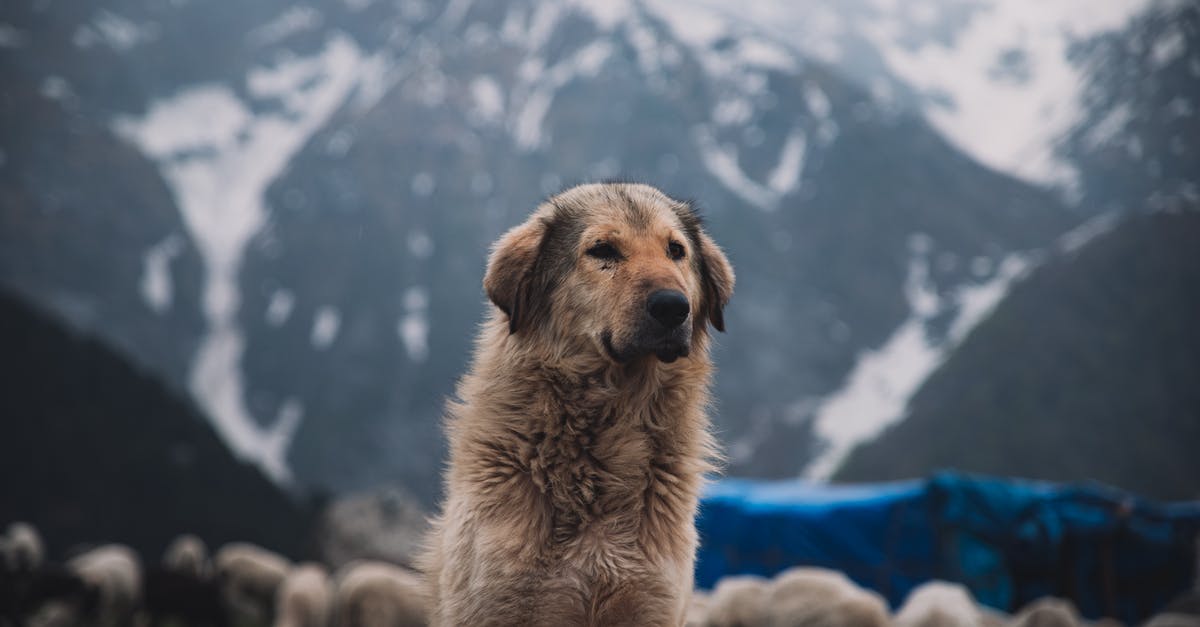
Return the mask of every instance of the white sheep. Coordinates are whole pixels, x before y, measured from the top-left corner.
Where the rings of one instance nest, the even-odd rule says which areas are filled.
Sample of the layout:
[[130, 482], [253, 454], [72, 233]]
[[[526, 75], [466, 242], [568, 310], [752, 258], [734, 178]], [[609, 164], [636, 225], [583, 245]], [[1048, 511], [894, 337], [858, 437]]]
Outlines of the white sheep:
[[97, 601], [96, 614], [101, 624], [118, 625], [130, 624], [132, 614], [139, 605], [142, 586], [140, 560], [133, 550], [123, 545], [111, 544], [98, 547], [75, 557], [67, 562], [67, 569], [83, 580], [86, 585], [96, 593]]
[[978, 627], [986, 623], [982, 611], [969, 592], [963, 585], [941, 581], [929, 581], [911, 591], [895, 618], [895, 627]]
[[276, 599], [276, 614], [275, 627], [327, 627], [331, 619], [333, 599], [333, 590], [331, 581], [323, 566], [312, 563], [305, 563], [298, 566], [291, 571], [280, 586]]
[[1038, 600], [1026, 606], [1019, 612], [1011, 623], [1011, 627], [1080, 627], [1081, 623], [1078, 612], [1072, 603], [1061, 599], [1047, 597]]
[[815, 568], [792, 568], [778, 575], [768, 587], [766, 613], [763, 625], [767, 627], [887, 627], [890, 623], [886, 602], [878, 594], [861, 589], [842, 574], [835, 571]]
[[207, 545], [199, 537], [189, 534], [184, 534], [175, 538], [164, 552], [162, 563], [165, 569], [177, 573], [190, 575], [199, 579], [206, 579], [211, 575], [212, 567], [209, 558]]
[[710, 601], [710, 596], [698, 590], [694, 590], [688, 602], [685, 615], [685, 627], [704, 627], [708, 612]]
[[1154, 616], [1141, 627], [1200, 627], [1200, 616], [1177, 613], [1165, 613]]
[[6, 536], [3, 540], [3, 547], [2, 556], [6, 566], [10, 571], [29, 572], [35, 570], [42, 565], [44, 557], [44, 548], [41, 537], [35, 528], [30, 524], [22, 522], [12, 522], [7, 529]]
[[737, 575], [725, 577], [719, 580], [708, 601], [705, 617], [702, 624], [708, 627], [746, 627], [761, 624], [764, 619], [767, 600], [768, 580], [762, 577], [751, 575]]
[[276, 597], [279, 588], [291, 569], [291, 561], [269, 550], [247, 543], [231, 543], [222, 547], [216, 554], [214, 561], [218, 580], [227, 605], [242, 620], [252, 622], [268, 622], [272, 616]]
[[423, 627], [428, 624], [429, 601], [425, 587], [417, 574], [399, 567], [379, 562], [364, 561], [350, 563], [338, 572], [334, 608], [334, 627]]

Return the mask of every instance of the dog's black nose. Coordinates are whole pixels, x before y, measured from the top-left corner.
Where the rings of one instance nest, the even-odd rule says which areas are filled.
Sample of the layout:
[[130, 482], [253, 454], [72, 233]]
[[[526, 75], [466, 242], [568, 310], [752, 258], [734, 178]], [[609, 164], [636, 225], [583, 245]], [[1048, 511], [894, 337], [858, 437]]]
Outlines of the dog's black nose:
[[649, 295], [647, 302], [647, 310], [652, 317], [667, 328], [674, 328], [680, 325], [687, 319], [690, 309], [688, 299], [683, 293], [673, 290], [659, 290]]

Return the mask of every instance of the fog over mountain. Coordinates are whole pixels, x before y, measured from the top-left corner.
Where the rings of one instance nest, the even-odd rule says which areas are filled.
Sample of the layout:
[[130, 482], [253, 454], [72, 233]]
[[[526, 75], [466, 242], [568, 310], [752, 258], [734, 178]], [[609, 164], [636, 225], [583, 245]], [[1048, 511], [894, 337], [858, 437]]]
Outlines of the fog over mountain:
[[720, 4], [657, 0], [604, 3], [344, 0], [314, 3], [117, 0], [77, 3], [38, 0], [0, 9], [3, 131], [0, 153], [0, 283], [105, 339], [194, 399], [230, 448], [280, 481], [345, 490], [399, 481], [427, 500], [435, 496], [442, 452], [438, 420], [486, 306], [480, 286], [488, 244], [548, 195], [572, 183], [616, 177], [644, 181], [699, 204], [738, 272], [738, 286], [718, 348], [716, 423], [734, 475], [830, 477], [852, 448], [903, 418], [910, 394], [1066, 233], [1079, 238], [1113, 223], [1110, 214], [1196, 195], [1195, 139], [1200, 79], [1197, 9], [1184, 2], [1111, 2], [1068, 10], [1005, 2], [756, 2], [734, 16]]

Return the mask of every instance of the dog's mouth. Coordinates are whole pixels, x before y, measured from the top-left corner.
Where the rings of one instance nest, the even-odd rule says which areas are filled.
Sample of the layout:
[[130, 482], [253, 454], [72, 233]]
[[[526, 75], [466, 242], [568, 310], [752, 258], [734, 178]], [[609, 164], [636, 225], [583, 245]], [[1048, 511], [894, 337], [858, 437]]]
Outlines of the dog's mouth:
[[611, 331], [604, 331], [601, 335], [601, 342], [605, 352], [609, 358], [618, 363], [625, 364], [639, 357], [652, 354], [663, 363], [671, 364], [681, 357], [687, 357], [691, 351], [686, 339], [673, 336], [664, 336], [648, 342], [634, 342], [629, 345], [619, 349], [614, 345]]
[[689, 353], [688, 346], [670, 345], [655, 350], [655, 354], [658, 359], [664, 363], [672, 363], [681, 357], [687, 357]]

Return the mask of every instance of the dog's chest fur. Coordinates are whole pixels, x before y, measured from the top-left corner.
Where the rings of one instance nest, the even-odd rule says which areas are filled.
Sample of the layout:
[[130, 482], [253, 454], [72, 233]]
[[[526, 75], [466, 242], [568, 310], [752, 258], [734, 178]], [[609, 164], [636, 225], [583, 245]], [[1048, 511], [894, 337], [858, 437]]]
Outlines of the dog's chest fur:
[[620, 408], [607, 405], [591, 408], [579, 408], [573, 413], [565, 413], [557, 418], [548, 416], [528, 434], [528, 447], [522, 446], [520, 462], [532, 485], [541, 493], [545, 507], [550, 510], [552, 524], [551, 537], [556, 544], [567, 542], [585, 532], [588, 526], [603, 520], [640, 517], [650, 485], [655, 479], [650, 470], [664, 454], [664, 442], [639, 424], [638, 416], [619, 415]]
[[[648, 546], [663, 548], [663, 556], [674, 558], [691, 550], [689, 538], [669, 538], [690, 525], [708, 453], [705, 421], [697, 390], [685, 389], [683, 382], [696, 378], [615, 378], [599, 373], [576, 375], [542, 371], [513, 384], [511, 402], [498, 404], [512, 409], [490, 419], [505, 423], [506, 429], [491, 430], [486, 448], [493, 452], [480, 483], [516, 485], [529, 495], [529, 499], [513, 499], [507, 489], [479, 495], [482, 499], [498, 498], [491, 509], [502, 517], [520, 517], [541, 522], [534, 532], [543, 537], [539, 557], [550, 560], [576, 554], [590, 544], [605, 545], [605, 550], [646, 551]], [[541, 512], [517, 511], [531, 506]]]

